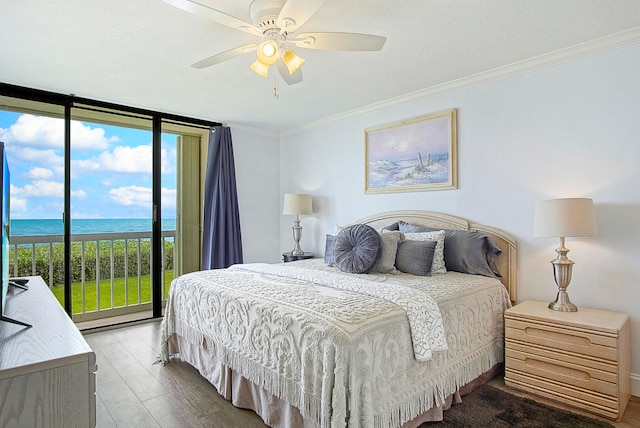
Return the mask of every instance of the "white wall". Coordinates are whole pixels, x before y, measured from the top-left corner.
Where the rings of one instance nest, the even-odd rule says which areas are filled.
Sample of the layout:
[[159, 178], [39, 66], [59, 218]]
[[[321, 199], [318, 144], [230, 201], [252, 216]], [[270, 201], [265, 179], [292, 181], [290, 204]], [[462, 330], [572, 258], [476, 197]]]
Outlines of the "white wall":
[[[567, 239], [571, 259], [576, 263], [569, 293], [573, 302], [580, 306], [629, 313], [632, 320], [632, 363], [633, 395], [640, 395], [640, 213], [640, 146], [638, 125], [640, 118], [640, 45], [635, 45], [491, 83], [442, 95], [407, 101], [282, 136], [280, 157], [282, 192], [309, 190], [314, 196], [315, 215], [303, 220], [302, 248], [323, 254], [325, 233], [330, 233], [335, 224], [344, 224], [377, 212], [400, 209], [420, 209], [444, 212], [503, 229], [518, 240], [518, 300], [554, 300], [556, 290], [549, 261], [554, 258], [558, 240], [532, 237], [534, 206], [538, 200], [560, 197], [588, 197], [594, 200], [600, 236], [589, 239]], [[364, 195], [364, 128], [451, 108], [458, 108], [458, 190], [369, 195]], [[289, 219], [282, 219], [280, 237], [281, 251], [289, 250], [291, 243]]]
[[280, 234], [279, 225], [281, 214], [279, 202], [279, 137], [277, 133], [263, 131], [229, 124], [232, 134], [240, 215], [244, 262], [248, 263], [257, 262], [265, 262], [274, 263], [280, 261], [279, 246], [279, 238]]

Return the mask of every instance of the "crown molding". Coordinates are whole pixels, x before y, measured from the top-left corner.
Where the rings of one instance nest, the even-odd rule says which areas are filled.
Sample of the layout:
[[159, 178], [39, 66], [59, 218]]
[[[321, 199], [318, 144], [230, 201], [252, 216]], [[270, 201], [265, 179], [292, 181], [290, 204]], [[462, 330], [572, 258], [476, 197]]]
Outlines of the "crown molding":
[[281, 132], [281, 136], [289, 136], [341, 120], [375, 111], [412, 100], [432, 97], [490, 83], [576, 60], [631, 45], [640, 43], [640, 26], [634, 28], [568, 47], [475, 74], [436, 85], [417, 91], [365, 106], [335, 115], [330, 116]]

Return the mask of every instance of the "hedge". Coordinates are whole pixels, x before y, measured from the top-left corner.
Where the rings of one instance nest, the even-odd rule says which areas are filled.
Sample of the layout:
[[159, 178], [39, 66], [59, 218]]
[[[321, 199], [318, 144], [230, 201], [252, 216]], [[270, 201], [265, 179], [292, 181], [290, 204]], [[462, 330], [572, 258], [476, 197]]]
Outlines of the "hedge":
[[[151, 249], [149, 240], [138, 241], [137, 239], [127, 240], [127, 254], [125, 258], [125, 240], [109, 241], [101, 241], [99, 247], [100, 279], [111, 279], [111, 269], [113, 269], [113, 278], [125, 278], [125, 259], [127, 260], [127, 267], [128, 277], [150, 274]], [[36, 245], [35, 266], [35, 274], [42, 276], [46, 283], [51, 286], [64, 285], [64, 244], [59, 243], [50, 246], [46, 244]], [[84, 273], [84, 281], [96, 281], [96, 242], [72, 242], [71, 247], [71, 283], [82, 282]], [[19, 245], [18, 250], [18, 269], [16, 275], [14, 268], [14, 253], [15, 247], [11, 247], [10, 257], [11, 263], [11, 276], [28, 276], [33, 275], [32, 266], [33, 261], [32, 257], [33, 247], [29, 245]], [[164, 270], [173, 270], [174, 254], [172, 241], [165, 241], [164, 250]], [[50, 256], [53, 264], [53, 278], [49, 278], [49, 266]], [[140, 265], [138, 268], [138, 242], [140, 246]], [[110, 247], [113, 242], [113, 267], [111, 263], [112, 256]], [[84, 268], [81, 262], [84, 250]]]

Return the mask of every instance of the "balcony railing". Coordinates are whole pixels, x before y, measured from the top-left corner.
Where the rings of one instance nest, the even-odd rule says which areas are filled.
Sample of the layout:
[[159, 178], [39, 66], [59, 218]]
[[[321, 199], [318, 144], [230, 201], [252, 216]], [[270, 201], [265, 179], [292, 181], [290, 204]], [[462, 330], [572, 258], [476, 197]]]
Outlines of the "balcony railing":
[[[126, 232], [128, 233], [71, 234], [72, 305], [74, 321], [79, 322], [151, 310], [151, 283], [150, 279], [151, 253], [150, 248], [151, 232]], [[63, 305], [64, 300], [64, 246], [63, 235], [38, 235], [36, 236], [12, 236], [10, 242], [10, 276], [15, 277], [41, 275]], [[166, 298], [173, 275], [173, 261], [175, 257], [175, 230], [171, 231], [162, 231], [162, 260], [161, 279], [163, 300]]]

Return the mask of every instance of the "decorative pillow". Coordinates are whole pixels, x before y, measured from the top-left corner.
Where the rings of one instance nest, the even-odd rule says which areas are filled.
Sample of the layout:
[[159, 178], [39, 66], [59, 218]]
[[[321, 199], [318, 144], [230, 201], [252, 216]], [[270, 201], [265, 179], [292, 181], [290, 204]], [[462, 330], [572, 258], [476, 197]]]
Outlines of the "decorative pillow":
[[475, 231], [463, 231], [454, 230], [446, 232], [445, 243], [445, 260], [447, 270], [498, 278], [502, 277], [495, 264], [498, 257], [502, 251], [493, 241], [490, 237], [481, 232]]
[[385, 230], [381, 235], [382, 245], [382, 252], [380, 260], [373, 268], [372, 272], [376, 272], [393, 274], [397, 274], [399, 273], [395, 266], [398, 243], [404, 239], [404, 236], [401, 232]]
[[324, 259], [325, 264], [332, 266], [334, 265], [334, 251], [336, 236], [328, 234], [326, 236], [325, 248]]
[[375, 229], [370, 226], [362, 224], [351, 225], [346, 227], [337, 235], [334, 249], [334, 257], [335, 265], [342, 271], [350, 273], [368, 273], [373, 269], [380, 259], [382, 254], [382, 241], [380, 235]]
[[437, 243], [436, 241], [424, 241], [406, 240], [399, 243], [396, 258], [396, 268], [403, 272], [423, 276], [431, 276], [431, 271], [432, 261]]
[[399, 230], [404, 233], [416, 233], [429, 231], [436, 230], [440, 230], [438, 229], [434, 229], [412, 224], [401, 220], [399, 221], [398, 222], [398, 230]]
[[445, 245], [445, 230], [438, 230], [436, 231], [414, 233], [405, 233], [405, 240], [426, 241], [436, 241], [437, 243], [433, 257], [433, 260], [431, 268], [431, 273], [436, 274], [441, 274], [446, 273], [446, 269], [444, 253]]
[[388, 225], [381, 228], [380, 228], [381, 230], [394, 231], [398, 231], [399, 229], [399, 222], [395, 222], [393, 223]]
[[[451, 230], [445, 229], [444, 254], [445, 266], [447, 270], [500, 278], [502, 277], [495, 264], [498, 257], [502, 252], [489, 236], [481, 232], [475, 231], [469, 231]], [[399, 221], [399, 230], [407, 234], [411, 232], [420, 232], [435, 231], [439, 229], [429, 228], [411, 224], [403, 221]]]

